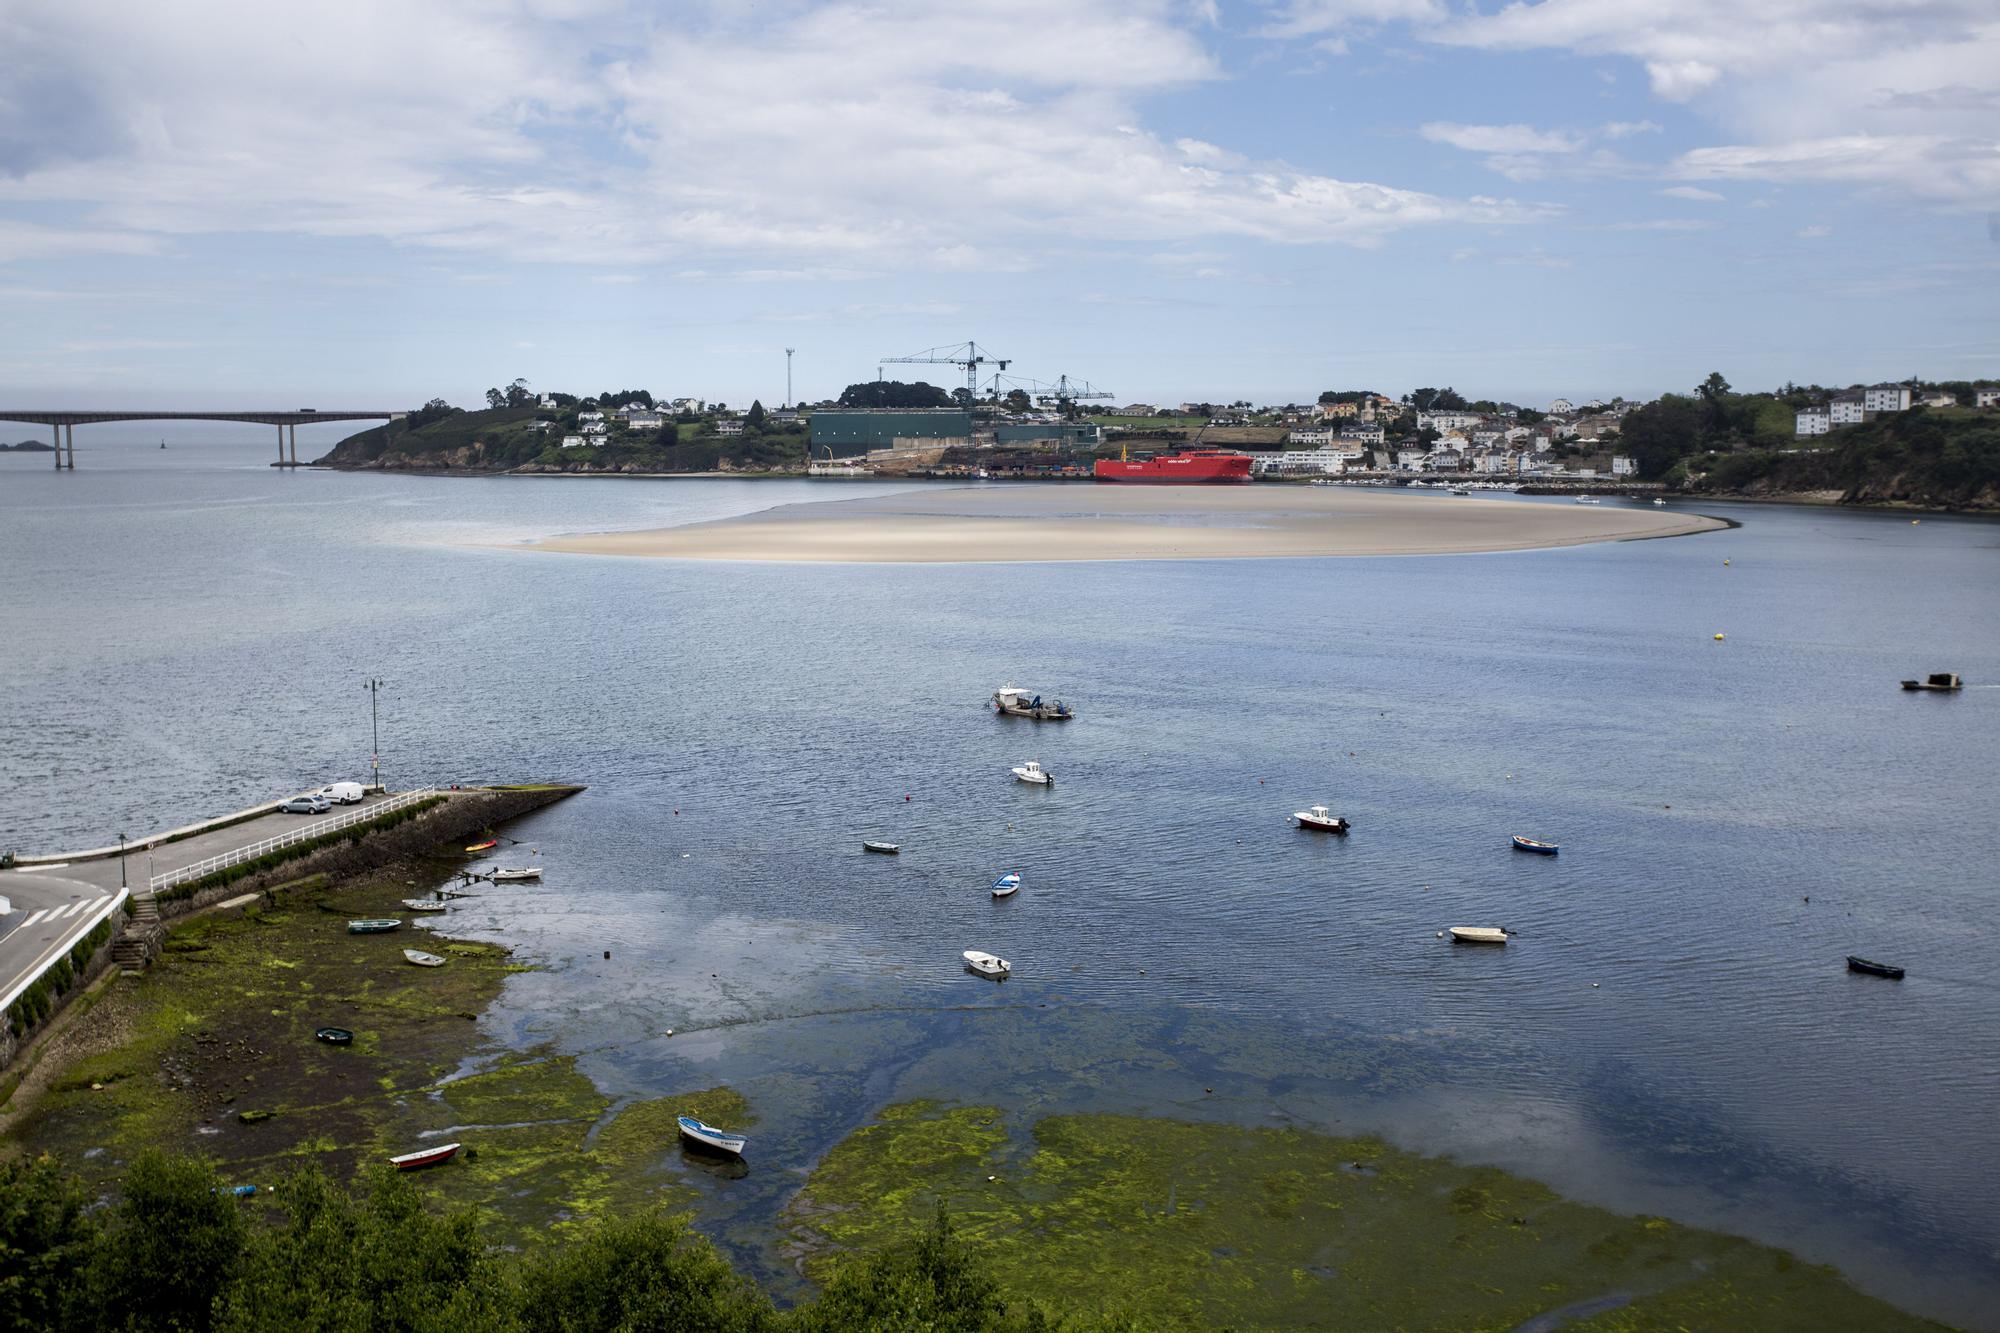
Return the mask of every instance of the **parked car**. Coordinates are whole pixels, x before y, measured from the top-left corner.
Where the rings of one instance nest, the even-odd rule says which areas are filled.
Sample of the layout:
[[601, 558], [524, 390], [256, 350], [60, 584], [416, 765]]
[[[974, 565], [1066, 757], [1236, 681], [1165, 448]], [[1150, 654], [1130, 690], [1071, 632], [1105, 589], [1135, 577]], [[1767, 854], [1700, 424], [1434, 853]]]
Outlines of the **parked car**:
[[359, 804], [364, 798], [364, 789], [360, 783], [347, 781], [333, 783], [321, 788], [318, 794], [333, 803], [340, 804]]
[[317, 794], [311, 794], [292, 798], [282, 803], [278, 808], [281, 813], [321, 814], [330, 810], [331, 804], [326, 798]]

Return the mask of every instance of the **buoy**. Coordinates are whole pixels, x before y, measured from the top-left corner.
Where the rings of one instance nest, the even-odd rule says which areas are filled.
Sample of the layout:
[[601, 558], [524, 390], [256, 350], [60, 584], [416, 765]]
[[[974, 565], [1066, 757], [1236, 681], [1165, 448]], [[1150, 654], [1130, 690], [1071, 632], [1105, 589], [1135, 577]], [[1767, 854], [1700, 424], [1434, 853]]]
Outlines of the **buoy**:
[[1912, 525], [1916, 525], [1920, 524], [1920, 519], [1912, 519], [1911, 522]]
[[1726, 567], [1730, 565], [1730, 559], [1726, 559], [1722, 562]]
[[1725, 635], [1719, 632], [1714, 635], [1714, 641], [1725, 641]]
[[609, 960], [611, 956], [611, 950], [604, 950], [603, 954], [604, 960]]
[[905, 798], [906, 802], [910, 802], [912, 800], [912, 796], [910, 794], [906, 794]]

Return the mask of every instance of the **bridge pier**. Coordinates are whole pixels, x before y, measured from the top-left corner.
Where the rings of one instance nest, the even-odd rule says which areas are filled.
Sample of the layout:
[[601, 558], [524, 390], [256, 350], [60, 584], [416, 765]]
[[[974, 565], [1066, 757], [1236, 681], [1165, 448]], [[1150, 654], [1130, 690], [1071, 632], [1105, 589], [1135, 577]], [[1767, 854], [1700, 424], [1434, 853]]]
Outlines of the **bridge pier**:
[[[61, 428], [67, 440], [67, 470], [75, 471], [74, 445], [74, 423], [70, 423]], [[61, 460], [61, 454], [59, 450], [58, 459], [58, 466], [62, 466]]]
[[63, 427], [59, 422], [51, 425], [54, 447], [54, 465], [57, 471], [63, 470]]

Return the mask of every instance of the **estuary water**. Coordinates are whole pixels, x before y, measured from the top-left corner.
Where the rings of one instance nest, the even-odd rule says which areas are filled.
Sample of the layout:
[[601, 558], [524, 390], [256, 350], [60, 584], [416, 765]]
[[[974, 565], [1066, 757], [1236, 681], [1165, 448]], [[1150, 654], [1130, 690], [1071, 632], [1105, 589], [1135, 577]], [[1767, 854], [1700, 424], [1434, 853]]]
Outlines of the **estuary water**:
[[[609, 1093], [645, 1097], [731, 1082], [760, 1112], [750, 1175], [702, 1179], [704, 1225], [751, 1271], [785, 1281], [774, 1223], [819, 1154], [887, 1102], [922, 1096], [1002, 1105], [1020, 1116], [1104, 1109], [1386, 1135], [1401, 1146], [1524, 1171], [1581, 1200], [1719, 1227], [1792, 1248], [1905, 1306], [1974, 1326], [2000, 1323], [2000, 872], [2000, 523], [1704, 503], [1741, 527], [1695, 537], [1512, 554], [1374, 559], [1024, 565], [734, 565], [561, 555], [508, 548], [538, 534], [657, 526], [892, 488], [880, 483], [428, 478], [271, 470], [260, 449], [191, 439], [166, 450], [103, 451], [61, 476], [40, 456], [0, 456], [0, 845], [35, 852], [99, 845], [329, 780], [367, 777], [370, 676], [380, 677], [382, 772], [388, 783], [571, 780], [591, 790], [514, 826], [548, 878], [467, 903], [450, 928], [506, 942], [548, 970], [516, 976], [485, 1024], [499, 1042], [571, 1052]], [[1080, 717], [1061, 726], [994, 717], [986, 697], [1009, 681], [1068, 700]], [[1288, 814], [1321, 801], [1354, 822], [1347, 840], [1296, 832]], [[1457, 923], [1516, 930], [1506, 949], [1453, 948], [1436, 933]], [[976, 946], [1014, 960], [1001, 986], [965, 974], [958, 951]], [[1897, 680], [1942, 669], [1967, 677], [1959, 696], [1903, 694]], [[1907, 966], [1901, 984], [1847, 973], [1850, 951]], [[1013, 783], [1008, 767], [1034, 757], [1058, 776], [1053, 791]], [[1515, 831], [1562, 842], [1552, 860], [1509, 851]], [[1004, 869], [1023, 874], [1022, 892], [996, 904], [985, 888]], [[863, 836], [902, 842], [900, 858], [863, 856]]]

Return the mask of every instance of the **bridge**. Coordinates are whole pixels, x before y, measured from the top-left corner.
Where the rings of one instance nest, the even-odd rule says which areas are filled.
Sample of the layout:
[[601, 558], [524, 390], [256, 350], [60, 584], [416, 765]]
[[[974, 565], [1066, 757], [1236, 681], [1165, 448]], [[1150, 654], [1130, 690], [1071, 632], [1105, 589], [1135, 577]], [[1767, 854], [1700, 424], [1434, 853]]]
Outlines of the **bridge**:
[[[279, 465], [297, 466], [296, 425], [327, 421], [394, 420], [408, 415], [399, 411], [323, 411], [309, 408], [285, 411], [219, 412], [191, 411], [19, 411], [0, 408], [0, 420], [50, 426], [54, 436], [56, 469], [74, 470], [74, 429], [76, 425], [131, 421], [184, 420], [242, 422], [277, 426]], [[287, 459], [287, 433], [290, 437], [290, 455]]]

